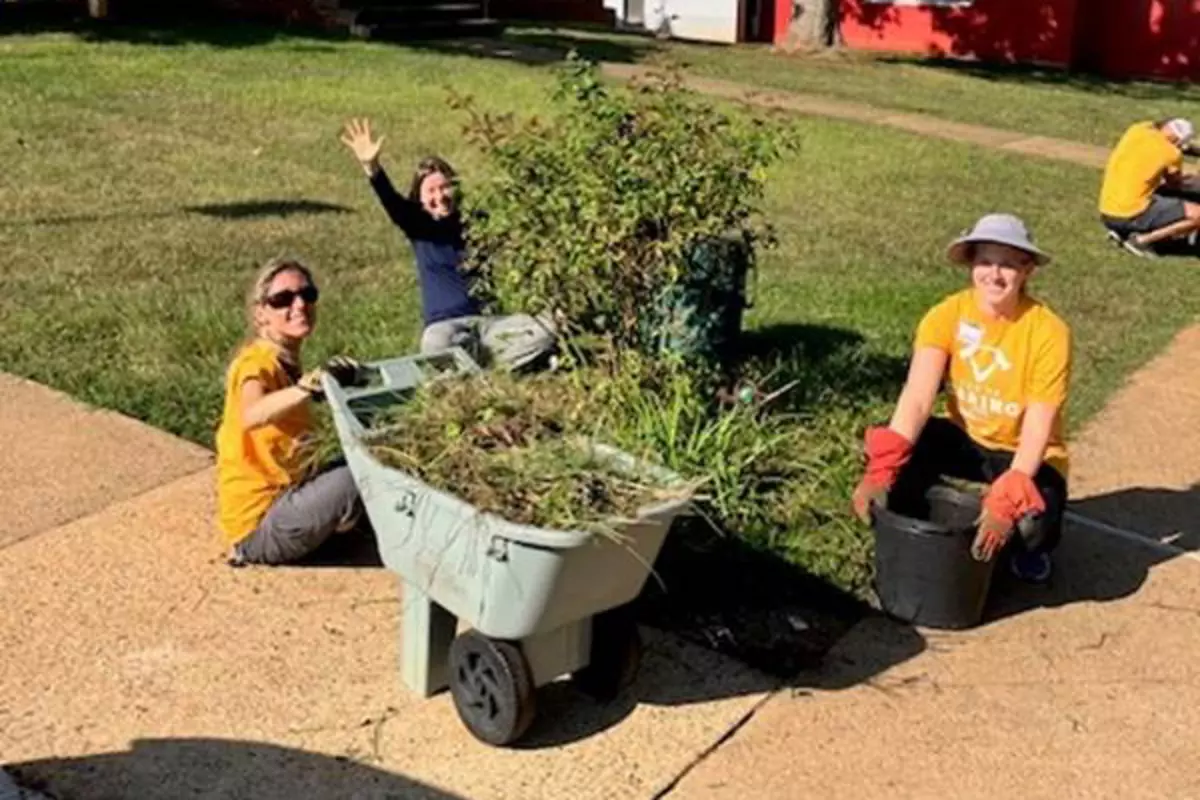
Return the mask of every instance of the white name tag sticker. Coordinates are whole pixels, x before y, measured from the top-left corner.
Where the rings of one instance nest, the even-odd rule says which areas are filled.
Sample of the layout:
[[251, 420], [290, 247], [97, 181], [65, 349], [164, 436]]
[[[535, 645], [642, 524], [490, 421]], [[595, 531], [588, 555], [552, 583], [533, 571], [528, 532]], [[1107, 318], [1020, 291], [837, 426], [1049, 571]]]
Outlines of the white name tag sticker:
[[960, 321], [958, 327], [957, 340], [968, 345], [979, 345], [983, 339], [983, 330], [979, 327], [971, 323]]

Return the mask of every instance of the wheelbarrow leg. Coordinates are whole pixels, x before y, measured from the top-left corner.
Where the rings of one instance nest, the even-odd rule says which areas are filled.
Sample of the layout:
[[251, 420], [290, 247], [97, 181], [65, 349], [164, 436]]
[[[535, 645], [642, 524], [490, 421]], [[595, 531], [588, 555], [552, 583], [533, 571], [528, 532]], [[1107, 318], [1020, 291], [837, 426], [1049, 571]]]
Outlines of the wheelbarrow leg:
[[401, 623], [400, 666], [402, 682], [410, 689], [426, 698], [448, 687], [447, 660], [449, 648], [456, 634], [457, 619], [413, 585], [402, 581], [401, 585], [403, 610]]

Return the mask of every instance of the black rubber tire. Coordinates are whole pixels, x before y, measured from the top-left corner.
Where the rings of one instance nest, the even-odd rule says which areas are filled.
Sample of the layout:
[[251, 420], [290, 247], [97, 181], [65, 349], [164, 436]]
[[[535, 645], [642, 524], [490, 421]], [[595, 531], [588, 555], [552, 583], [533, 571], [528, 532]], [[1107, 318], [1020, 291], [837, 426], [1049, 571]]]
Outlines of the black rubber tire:
[[593, 617], [592, 639], [588, 665], [573, 673], [572, 680], [580, 691], [600, 702], [609, 702], [634, 682], [639, 671], [642, 657], [642, 642], [635, 617], [630, 606], [624, 606], [604, 612]]
[[449, 652], [450, 690], [459, 717], [470, 732], [479, 740], [490, 745], [501, 746], [512, 744], [527, 732], [536, 715], [536, 695], [530, 667], [517, 643], [492, 639], [472, 630], [459, 635], [451, 644]]

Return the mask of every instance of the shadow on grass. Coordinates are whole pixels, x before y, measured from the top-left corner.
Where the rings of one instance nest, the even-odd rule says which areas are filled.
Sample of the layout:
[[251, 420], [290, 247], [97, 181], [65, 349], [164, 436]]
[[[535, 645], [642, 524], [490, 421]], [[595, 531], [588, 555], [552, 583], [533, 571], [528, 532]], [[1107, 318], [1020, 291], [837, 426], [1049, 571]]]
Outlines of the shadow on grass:
[[[641, 668], [635, 683], [612, 702], [599, 704], [580, 694], [568, 680], [538, 689], [539, 718], [522, 748], [536, 749], [561, 746], [599, 733], [617, 724], [640, 705], [675, 707], [767, 693], [781, 688], [841, 690], [863, 683], [926, 650], [925, 639], [914, 627], [882, 618], [861, 601], [768, 552], [756, 549], [736, 537], [701, 533], [704, 524], [694, 519], [678, 522], [655, 563], [656, 577], [649, 579], [632, 607], [648, 638]], [[853, 655], [840, 654], [832, 662], [825, 658], [846, 633], [865, 620], [886, 633], [856, 647]]]
[[954, 72], [989, 82], [1046, 86], [1096, 94], [1150, 101], [1175, 102], [1180, 99], [1181, 84], [1177, 83], [1115, 79], [1076, 70], [1024, 64], [992, 63], [948, 57], [923, 57], [898, 55], [879, 58], [880, 63], [900, 64]]
[[[305, 20], [286, 23], [244, 17], [210, 7], [202, 0], [192, 0], [168, 9], [144, 2], [114, 2], [114, 17], [105, 21], [88, 18], [84, 2], [14, 4], [0, 2], [0, 36], [48, 33], [71, 33], [88, 42], [107, 42], [164, 47], [198, 44], [227, 49], [249, 48], [289, 39], [288, 49], [303, 52], [337, 52], [336, 42], [356, 41], [348, 32], [325, 29]], [[377, 39], [398, 47], [453, 55], [512, 61], [533, 65], [552, 64], [560, 61], [573, 49], [591, 60], [634, 63], [663, 49], [654, 39], [630, 36], [623, 42], [593, 34], [611, 32], [599, 26], [546, 27], [509, 22], [500, 38], [444, 37], [421, 39], [406, 37], [384, 37]]]
[[902, 387], [907, 371], [907, 359], [880, 353], [869, 349], [865, 339], [857, 331], [820, 325], [786, 323], [766, 326], [746, 332], [742, 337], [740, 371], [769, 375], [772, 387], [794, 382], [794, 386], [780, 400], [780, 407], [788, 411], [804, 410], [822, 402], [833, 402], [839, 405], [855, 407], [874, 402], [894, 400]]
[[356, 213], [354, 209], [338, 204], [317, 200], [297, 199], [270, 199], [196, 205], [173, 209], [149, 211], [118, 211], [102, 213], [51, 215], [22, 219], [0, 220], [0, 228], [47, 227], [115, 221], [150, 221], [170, 218], [191, 214], [233, 221], [251, 220], [261, 218], [280, 218], [326, 214], [347, 214]]
[[400, 775], [369, 767], [360, 762], [261, 742], [199, 738], [135, 739], [127, 751], [48, 759], [11, 764], [6, 766], [21, 785], [59, 797], [120, 798], [252, 797], [262, 800], [291, 800], [298, 798], [392, 797], [416, 800], [461, 800], [461, 796]]
[[[281, 39], [303, 37], [331, 42], [347, 39], [347, 35], [323, 30], [311, 24], [275, 24], [243, 17], [213, 7], [203, 0], [178, 0], [169, 5], [152, 3], [145, 0], [113, 0], [110, 19], [98, 20], [88, 17], [86, 3], [77, 1], [69, 2], [0, 3], [0, 36], [51, 33], [73, 34], [85, 42], [107, 42], [164, 47], [198, 44], [229, 49], [256, 47]], [[317, 43], [297, 44], [300, 49], [318, 51], [334, 51], [334, 46]]]
[[352, 209], [339, 204], [310, 200], [265, 200], [224, 203], [216, 203], [184, 207], [185, 211], [206, 216], [232, 220], [263, 217], [287, 217], [300, 215], [335, 214], [344, 214], [353, 213]]

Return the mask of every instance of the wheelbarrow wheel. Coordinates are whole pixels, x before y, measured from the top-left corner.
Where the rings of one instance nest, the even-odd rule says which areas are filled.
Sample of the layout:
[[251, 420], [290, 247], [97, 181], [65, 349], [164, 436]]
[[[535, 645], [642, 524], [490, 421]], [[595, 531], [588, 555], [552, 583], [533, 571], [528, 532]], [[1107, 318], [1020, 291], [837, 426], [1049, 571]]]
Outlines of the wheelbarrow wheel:
[[473, 630], [459, 635], [451, 644], [449, 651], [450, 689], [456, 709], [463, 723], [476, 738], [488, 744], [499, 746], [511, 744], [527, 732], [536, 714], [535, 688], [528, 664], [518, 645], [511, 642], [491, 639]]
[[642, 642], [635, 618], [629, 605], [603, 612], [593, 617], [592, 636], [588, 665], [575, 672], [572, 677], [577, 688], [585, 694], [600, 702], [610, 702], [622, 691], [632, 685], [640, 668], [642, 653]]

